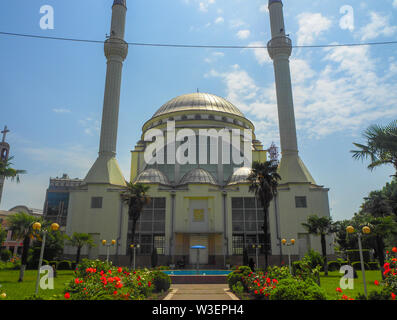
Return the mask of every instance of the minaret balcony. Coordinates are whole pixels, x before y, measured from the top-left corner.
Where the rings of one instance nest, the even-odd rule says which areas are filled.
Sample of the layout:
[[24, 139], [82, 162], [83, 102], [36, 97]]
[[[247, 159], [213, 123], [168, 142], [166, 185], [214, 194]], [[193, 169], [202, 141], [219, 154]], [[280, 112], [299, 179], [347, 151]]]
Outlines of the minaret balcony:
[[105, 41], [104, 52], [105, 50], [105, 55], [108, 59], [112, 56], [116, 56], [121, 57], [122, 60], [125, 60], [128, 54], [128, 45], [124, 40], [112, 37]]
[[292, 43], [291, 39], [287, 36], [283, 35], [284, 36], [279, 36], [274, 38], [268, 42], [267, 46], [269, 54], [272, 59], [278, 55], [286, 55], [290, 56], [292, 52]]

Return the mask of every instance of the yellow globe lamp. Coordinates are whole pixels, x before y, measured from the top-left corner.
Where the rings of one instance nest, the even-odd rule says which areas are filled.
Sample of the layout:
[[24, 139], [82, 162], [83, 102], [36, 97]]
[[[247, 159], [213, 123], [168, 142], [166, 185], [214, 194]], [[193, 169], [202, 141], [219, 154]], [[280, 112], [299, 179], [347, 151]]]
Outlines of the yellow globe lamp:
[[132, 244], [131, 243], [130, 248], [134, 248], [134, 244]]
[[35, 222], [32, 226], [33, 230], [37, 230], [36, 231], [41, 229], [41, 224], [39, 222]]
[[60, 228], [59, 224], [55, 223], [51, 224], [51, 229], [52, 231], [56, 231], [59, 230], [59, 226]]
[[111, 243], [113, 245], [117, 244], [116, 243], [116, 240], [112, 240]]
[[355, 230], [353, 226], [348, 226], [346, 229], [347, 233], [351, 233], [350, 234], [354, 232]]
[[365, 234], [370, 234], [371, 231], [369, 227], [368, 226], [364, 226], [362, 229], [362, 232]]
[[286, 239], [282, 239], [281, 241], [283, 245], [285, 245], [287, 241]]
[[294, 245], [295, 243], [295, 239], [291, 239], [291, 244]]
[[106, 240], [102, 240], [102, 244], [105, 245], [106, 245], [107, 240], [106, 242]]

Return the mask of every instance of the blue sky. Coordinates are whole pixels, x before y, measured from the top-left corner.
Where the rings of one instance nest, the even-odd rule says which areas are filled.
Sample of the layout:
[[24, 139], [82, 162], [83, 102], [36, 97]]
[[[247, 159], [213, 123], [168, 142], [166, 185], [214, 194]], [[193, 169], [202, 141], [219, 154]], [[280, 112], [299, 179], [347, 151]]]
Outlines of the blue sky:
[[[97, 156], [106, 66], [102, 44], [79, 43], [0, 36], [0, 88], [1, 98], [0, 127], [6, 125], [12, 130], [8, 136], [15, 167], [28, 170], [19, 183], [6, 181], [1, 209], [8, 209], [18, 204], [42, 209], [49, 178], [67, 173], [72, 177], [84, 177]], [[366, 169], [366, 164], [351, 159], [352, 142], [362, 142], [361, 133], [371, 123], [385, 124], [397, 118], [397, 45], [387, 46], [295, 49], [291, 58], [291, 65], [300, 154], [317, 183], [330, 188], [329, 196], [332, 216], [336, 220], [349, 218], [358, 210], [363, 198], [372, 190], [381, 188], [393, 173], [392, 167], [379, 168], [372, 172]], [[226, 98], [236, 105], [256, 126], [257, 134], [265, 146], [278, 141], [278, 125], [273, 67], [265, 49], [186, 49], [131, 46], [124, 66], [119, 121], [118, 160], [127, 180], [130, 170], [130, 152], [138, 141], [142, 126], [160, 106], [175, 96], [197, 91], [213, 93]], [[266, 0], [128, 0], [126, 38], [128, 42], [174, 43], [222, 45], [265, 45], [270, 38], [270, 27]], [[397, 39], [397, 0], [368, 1], [302, 0], [284, 0], [286, 28], [294, 43], [300, 45], [389, 41]], [[0, 4], [0, 31], [41, 35], [101, 40], [109, 33], [112, 0], [2, 0]], [[39, 23], [42, 16], [40, 9], [44, 4], [54, 7], [55, 30], [41, 30]], [[352, 6], [355, 23], [348, 28], [341, 28], [340, 21], [344, 14], [339, 10], [346, 5]]]

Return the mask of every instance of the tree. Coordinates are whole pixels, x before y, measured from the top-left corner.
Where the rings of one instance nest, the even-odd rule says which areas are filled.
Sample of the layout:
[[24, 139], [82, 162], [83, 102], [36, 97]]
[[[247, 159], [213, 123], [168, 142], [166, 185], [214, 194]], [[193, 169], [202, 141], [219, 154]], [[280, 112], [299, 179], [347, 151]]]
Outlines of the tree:
[[9, 228], [12, 232], [14, 239], [23, 239], [23, 245], [21, 263], [20, 273], [18, 282], [22, 282], [24, 277], [24, 273], [26, 268], [28, 256], [29, 249], [31, 240], [38, 236], [40, 234], [32, 229], [32, 225], [36, 222], [42, 222], [41, 218], [30, 215], [23, 212], [18, 212], [8, 217], [7, 221]]
[[262, 227], [264, 234], [265, 270], [268, 266], [268, 259], [270, 243], [269, 241], [270, 237], [268, 227], [269, 206], [274, 197], [277, 195], [278, 180], [281, 180], [281, 178], [277, 171], [278, 166], [276, 161], [267, 161], [263, 163], [259, 162], [253, 162], [252, 170], [247, 180], [250, 182], [249, 191], [255, 193], [256, 198], [259, 200], [263, 208], [264, 214], [264, 223]]
[[27, 172], [24, 170], [18, 170], [11, 167], [13, 165], [10, 161], [15, 157], [11, 157], [6, 161], [0, 161], [0, 176], [4, 176], [7, 180], [8, 178], [12, 181], [16, 180], [17, 183], [21, 182], [20, 181], [20, 174], [24, 174]]
[[397, 217], [397, 179], [395, 176], [392, 181], [390, 183], [386, 183], [386, 184], [382, 189], [382, 193], [388, 201], [393, 213], [394, 213], [395, 217]]
[[371, 163], [368, 165], [368, 169], [372, 170], [377, 167], [386, 164], [393, 164], [397, 177], [397, 120], [385, 126], [375, 125], [370, 126], [363, 134], [363, 136], [367, 141], [366, 145], [363, 144], [353, 143], [359, 150], [352, 150], [353, 158], [359, 160], [370, 159]]
[[332, 221], [332, 218], [328, 217], [319, 217], [316, 215], [312, 215], [308, 217], [308, 218], [306, 223], [302, 223], [302, 226], [306, 228], [309, 234], [320, 236], [321, 241], [322, 255], [324, 259], [324, 270], [325, 276], [328, 276], [328, 265], [327, 261], [326, 242], [326, 236], [336, 232], [338, 228], [337, 229], [337, 224]]
[[361, 207], [361, 211], [370, 213], [373, 217], [383, 217], [388, 216], [392, 214], [392, 209], [390, 201], [388, 200], [382, 191], [374, 191], [370, 193], [368, 197], [364, 198], [364, 202]]
[[[135, 234], [137, 221], [139, 220], [142, 211], [145, 206], [149, 204], [151, 200], [147, 193], [150, 187], [143, 184], [137, 183], [133, 183], [129, 182], [125, 188], [125, 189], [121, 194], [121, 198], [124, 203], [128, 205], [128, 214], [129, 218], [132, 222], [131, 233], [131, 244], [135, 244]], [[132, 249], [130, 249], [130, 265], [132, 265], [133, 253]]]
[[69, 245], [77, 248], [76, 257], [76, 265], [78, 265], [80, 261], [81, 251], [81, 249], [85, 246], [87, 246], [92, 247], [96, 245], [93, 242], [92, 237], [90, 234], [84, 233], [80, 233], [74, 232], [72, 236], [67, 236], [68, 243]]
[[[65, 236], [62, 232], [48, 232], [46, 236], [46, 240], [45, 245], [43, 259], [50, 261], [59, 259], [62, 256], [63, 252]], [[42, 243], [42, 239], [36, 239], [31, 246], [31, 254], [28, 258], [28, 267], [33, 266], [31, 267], [37, 268], [39, 261]], [[46, 221], [44, 224], [44, 228], [49, 228], [52, 222]]]

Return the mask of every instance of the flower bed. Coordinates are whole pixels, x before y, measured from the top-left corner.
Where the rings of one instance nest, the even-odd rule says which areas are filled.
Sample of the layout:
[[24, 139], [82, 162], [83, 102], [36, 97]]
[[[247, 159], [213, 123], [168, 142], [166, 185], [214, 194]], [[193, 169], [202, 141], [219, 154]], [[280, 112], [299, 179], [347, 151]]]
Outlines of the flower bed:
[[168, 290], [169, 286], [157, 289], [154, 283], [158, 283], [157, 273], [147, 269], [134, 271], [131, 271], [127, 268], [118, 267], [114, 266], [110, 263], [103, 262], [98, 260], [93, 261], [89, 260], [85, 260], [75, 269], [75, 278], [65, 287], [65, 299], [80, 300], [142, 300], [151, 296], [153, 292], [157, 292], [163, 290]]

